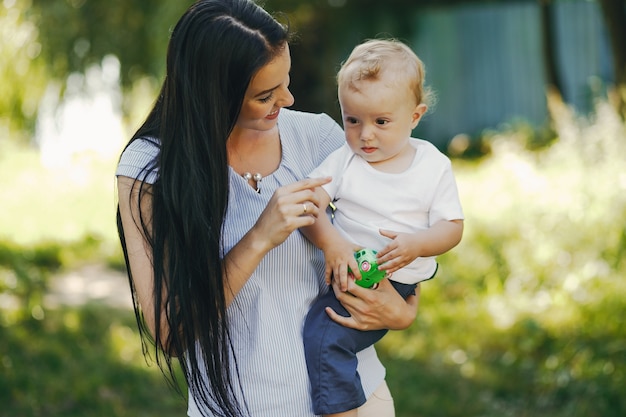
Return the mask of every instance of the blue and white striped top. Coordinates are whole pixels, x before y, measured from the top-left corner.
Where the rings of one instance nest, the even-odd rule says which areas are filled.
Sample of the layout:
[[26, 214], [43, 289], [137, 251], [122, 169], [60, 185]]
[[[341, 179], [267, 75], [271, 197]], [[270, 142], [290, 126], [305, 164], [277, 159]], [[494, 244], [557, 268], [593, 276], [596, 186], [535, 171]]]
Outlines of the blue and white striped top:
[[[243, 391], [252, 417], [313, 417], [309, 383], [305, 362], [302, 338], [303, 323], [310, 305], [319, 293], [327, 290], [324, 280], [324, 263], [322, 254], [298, 232], [291, 234], [285, 242], [267, 254], [229, 308], [231, 331]], [[230, 200], [224, 226], [224, 252], [229, 251], [254, 224], [266, 206], [275, 189], [306, 177], [325, 157], [344, 143], [344, 132], [329, 116], [282, 109], [278, 121], [282, 151], [282, 162], [275, 172], [263, 178], [260, 194], [248, 185], [247, 181], [231, 169], [230, 174]], [[116, 174], [133, 178], [142, 178], [141, 172], [158, 154], [158, 147], [146, 140], [138, 140], [129, 146], [122, 155]], [[382, 382], [386, 373], [372, 346], [358, 354], [360, 376], [367, 398]], [[187, 414], [194, 417], [201, 415], [191, 395]], [[153, 183], [159, 172], [151, 172], [145, 181]]]

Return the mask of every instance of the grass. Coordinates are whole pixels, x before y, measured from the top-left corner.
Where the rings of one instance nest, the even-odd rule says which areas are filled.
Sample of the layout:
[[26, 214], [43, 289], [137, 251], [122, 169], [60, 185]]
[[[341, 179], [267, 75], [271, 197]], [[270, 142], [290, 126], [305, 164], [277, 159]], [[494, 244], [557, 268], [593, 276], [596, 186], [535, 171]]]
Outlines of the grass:
[[399, 417], [436, 416], [620, 416], [626, 414], [626, 401], [622, 396], [626, 365], [626, 327], [619, 318], [626, 307], [623, 296], [626, 292], [624, 253], [626, 246], [626, 173], [623, 156], [626, 152], [625, 126], [608, 107], [600, 103], [593, 119], [581, 119], [568, 114], [559, 115], [559, 139], [548, 148], [533, 152], [526, 151], [525, 142], [514, 131], [491, 137], [492, 154], [477, 163], [457, 163], [455, 168], [467, 218], [465, 236], [460, 246], [441, 258], [441, 272], [437, 279], [424, 285], [419, 317], [411, 329], [390, 334], [379, 344], [388, 368], [389, 382], [396, 399]]
[[0, 402], [3, 406], [0, 410], [0, 416], [62, 416], [66, 417], [113, 416], [159, 416], [186, 415], [186, 402], [184, 398], [176, 394], [164, 383], [162, 375], [154, 366], [150, 367], [144, 361], [135, 331], [134, 317], [129, 312], [94, 306], [78, 309], [63, 309], [46, 311], [44, 318], [24, 320], [9, 326], [5, 324], [0, 327], [0, 369]]
[[[522, 129], [493, 132], [484, 137], [492, 152], [478, 161], [454, 161], [466, 218], [466, 233], [460, 246], [440, 258], [441, 268], [437, 278], [423, 286], [419, 317], [409, 330], [389, 333], [377, 346], [387, 370], [387, 379], [396, 401], [397, 417], [601, 417], [625, 416], [626, 327], [621, 317], [626, 309], [626, 262], [626, 174], [623, 157], [626, 153], [625, 125], [601, 102], [592, 118], [581, 118], [566, 112], [557, 115], [557, 137], [549, 147], [528, 152], [529, 142]], [[132, 312], [102, 306], [50, 309], [33, 299], [33, 292], [23, 291], [18, 283], [44, 290], [51, 273], [88, 261], [120, 261], [113, 221], [113, 162], [90, 159], [75, 161], [79, 167], [47, 169], [41, 166], [34, 150], [0, 146], [0, 296], [12, 295], [25, 301], [20, 312], [0, 309], [0, 416], [168, 416], [185, 414], [185, 401], [169, 388], [158, 369], [144, 362]]]
[[114, 182], [115, 160], [104, 160], [95, 155], [86, 153], [76, 155], [67, 163], [59, 166], [47, 167], [41, 161], [38, 151], [30, 147], [20, 146], [8, 141], [0, 141], [0, 193], [2, 200], [0, 207], [0, 239], [26, 245], [34, 244], [43, 241], [74, 242], [81, 239], [86, 235], [93, 235], [107, 244], [115, 244], [115, 195]]

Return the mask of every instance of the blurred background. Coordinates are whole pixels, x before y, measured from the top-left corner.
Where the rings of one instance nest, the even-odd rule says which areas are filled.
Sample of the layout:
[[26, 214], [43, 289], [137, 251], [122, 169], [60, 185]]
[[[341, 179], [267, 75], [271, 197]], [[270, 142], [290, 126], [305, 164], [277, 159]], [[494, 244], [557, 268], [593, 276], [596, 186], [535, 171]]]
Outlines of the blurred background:
[[[466, 216], [466, 231], [461, 245], [442, 257], [438, 278], [423, 285], [420, 313], [411, 329], [391, 333], [378, 344], [399, 417], [548, 417], [626, 416], [626, 329], [622, 317], [626, 309], [626, 123], [626, 1], [622, 0], [266, 0], [263, 6], [297, 31], [292, 47], [292, 90], [296, 109], [328, 113], [339, 121], [334, 74], [353, 46], [367, 38], [394, 37], [407, 42], [426, 63], [428, 83], [437, 94], [437, 102], [413, 134], [431, 141], [452, 158]], [[114, 169], [120, 150], [147, 113], [163, 77], [166, 47], [171, 29], [191, 1], [145, 0], [0, 0], [0, 416], [185, 416], [186, 400], [169, 387], [152, 361], [143, 357], [115, 230]]]

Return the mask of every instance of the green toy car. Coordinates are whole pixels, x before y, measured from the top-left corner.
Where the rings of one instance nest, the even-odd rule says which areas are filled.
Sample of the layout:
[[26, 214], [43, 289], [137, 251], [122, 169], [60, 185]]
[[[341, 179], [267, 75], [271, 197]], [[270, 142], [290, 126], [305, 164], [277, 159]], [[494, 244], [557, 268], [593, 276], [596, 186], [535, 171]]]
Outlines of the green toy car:
[[376, 257], [377, 251], [370, 249], [362, 249], [355, 252], [354, 255], [361, 273], [361, 280], [355, 280], [355, 283], [360, 286], [366, 288], [372, 288], [386, 277], [386, 271], [382, 271], [378, 269], [378, 262]]

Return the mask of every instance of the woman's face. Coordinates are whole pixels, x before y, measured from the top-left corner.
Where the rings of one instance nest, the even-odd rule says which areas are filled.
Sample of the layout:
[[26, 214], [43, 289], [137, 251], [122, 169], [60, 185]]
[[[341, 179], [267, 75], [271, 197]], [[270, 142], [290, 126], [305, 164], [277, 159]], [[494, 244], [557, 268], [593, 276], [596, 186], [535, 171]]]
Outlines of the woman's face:
[[282, 107], [287, 107], [293, 105], [294, 99], [288, 88], [290, 80], [289, 73], [291, 66], [291, 60], [288, 46], [286, 43], [284, 49], [270, 62], [261, 68], [253, 77], [247, 89], [236, 125], [240, 128], [264, 131], [273, 129], [276, 125], [279, 112]]

